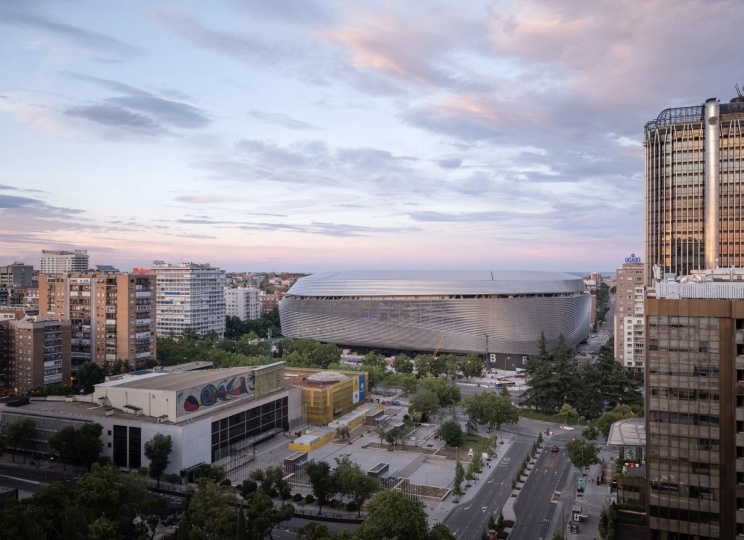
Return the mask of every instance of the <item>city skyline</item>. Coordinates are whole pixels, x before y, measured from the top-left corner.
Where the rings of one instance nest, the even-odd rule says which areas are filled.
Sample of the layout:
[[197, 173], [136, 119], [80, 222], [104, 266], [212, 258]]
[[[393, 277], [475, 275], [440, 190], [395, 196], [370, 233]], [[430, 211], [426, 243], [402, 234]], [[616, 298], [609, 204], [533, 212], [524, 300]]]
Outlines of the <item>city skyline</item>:
[[230, 271], [254, 268], [309, 272], [351, 269], [446, 269], [613, 270], [631, 253], [643, 254], [644, 177], [643, 125], [668, 107], [699, 105], [712, 96], [726, 103], [744, 81], [744, 53], [736, 42], [744, 16], [737, 2], [656, 1], [628, 8], [622, 4], [538, 1], [467, 4], [450, 1], [415, 4], [375, 2], [224, 2], [205, 4], [101, 4], [85, 1], [19, 3], [0, 0], [0, 61], [5, 75], [0, 86], [0, 251], [4, 265], [16, 260], [38, 267], [41, 249], [86, 249], [93, 264], [111, 264], [125, 271], [157, 261], [206, 263]]

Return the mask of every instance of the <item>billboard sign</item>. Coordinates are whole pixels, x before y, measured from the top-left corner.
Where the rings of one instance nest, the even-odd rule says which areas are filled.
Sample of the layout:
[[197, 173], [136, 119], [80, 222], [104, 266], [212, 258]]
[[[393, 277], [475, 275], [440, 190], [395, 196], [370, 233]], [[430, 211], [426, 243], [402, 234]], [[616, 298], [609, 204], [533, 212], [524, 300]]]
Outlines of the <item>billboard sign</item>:
[[255, 387], [255, 373], [251, 370], [243, 374], [227, 378], [214, 383], [210, 383], [178, 391], [177, 396], [176, 415], [180, 416], [203, 410], [212, 406], [237, 399], [254, 396]]

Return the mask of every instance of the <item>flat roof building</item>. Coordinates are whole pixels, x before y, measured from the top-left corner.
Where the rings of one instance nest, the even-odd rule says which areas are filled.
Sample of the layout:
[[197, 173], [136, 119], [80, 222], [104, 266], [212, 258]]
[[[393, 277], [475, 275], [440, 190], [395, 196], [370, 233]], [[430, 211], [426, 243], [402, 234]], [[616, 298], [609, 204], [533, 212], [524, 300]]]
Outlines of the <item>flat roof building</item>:
[[89, 268], [89, 256], [86, 250], [76, 250], [72, 251], [56, 250], [42, 250], [40, 264], [40, 274], [64, 274], [70, 272], [87, 272]]
[[148, 373], [122, 376], [96, 386], [93, 395], [30, 400], [26, 403], [0, 404], [0, 430], [18, 419], [31, 418], [37, 423], [39, 434], [34, 444], [37, 451], [48, 452], [48, 439], [63, 426], [94, 422], [102, 425], [103, 455], [111, 458], [115, 465], [125, 468], [134, 469], [148, 465], [143, 446], [158, 433], [170, 436], [173, 442], [169, 465], [164, 474], [184, 472], [203, 464], [221, 464], [227, 467], [251, 458], [250, 445], [299, 425], [302, 417], [300, 389], [284, 386], [284, 362], [263, 366], [167, 373]]

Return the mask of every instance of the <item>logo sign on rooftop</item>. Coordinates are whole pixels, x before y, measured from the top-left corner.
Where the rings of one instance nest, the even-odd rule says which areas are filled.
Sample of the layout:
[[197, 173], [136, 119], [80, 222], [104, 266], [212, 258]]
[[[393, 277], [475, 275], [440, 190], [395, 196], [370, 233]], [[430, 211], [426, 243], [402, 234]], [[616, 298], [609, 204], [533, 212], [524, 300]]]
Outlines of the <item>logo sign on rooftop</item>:
[[625, 262], [628, 263], [639, 263], [641, 262], [641, 258], [632, 253], [631, 254], [630, 256], [625, 258]]

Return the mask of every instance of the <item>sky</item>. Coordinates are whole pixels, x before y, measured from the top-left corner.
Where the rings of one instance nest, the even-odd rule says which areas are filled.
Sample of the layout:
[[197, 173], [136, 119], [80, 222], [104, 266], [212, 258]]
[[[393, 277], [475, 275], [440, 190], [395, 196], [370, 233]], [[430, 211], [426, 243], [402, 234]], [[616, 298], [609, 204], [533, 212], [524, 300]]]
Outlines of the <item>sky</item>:
[[701, 104], [711, 96], [727, 102], [744, 82], [743, 11], [740, 0], [536, 0], [502, 1], [128, 0], [106, 2], [87, 0], [0, 1], [0, 265], [18, 261], [38, 267], [41, 249], [88, 249], [91, 265], [110, 264], [122, 270], [150, 266], [153, 260], [207, 263], [229, 271], [309, 272], [358, 269], [498, 269], [611, 271], [621, 266], [626, 256], [643, 253], [643, 127], [666, 108]]

